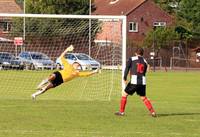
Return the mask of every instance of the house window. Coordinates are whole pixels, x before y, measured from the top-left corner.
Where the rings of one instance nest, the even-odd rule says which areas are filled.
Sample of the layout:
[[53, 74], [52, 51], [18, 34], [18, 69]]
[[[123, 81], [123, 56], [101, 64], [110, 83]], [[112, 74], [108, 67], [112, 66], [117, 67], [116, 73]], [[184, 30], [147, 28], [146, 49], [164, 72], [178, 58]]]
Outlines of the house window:
[[11, 30], [11, 23], [6, 21], [0, 21], [0, 30], [4, 31], [2, 32], [7, 32]]
[[138, 32], [138, 23], [134, 22], [129, 22], [129, 32]]
[[153, 26], [158, 27], [165, 27], [166, 26], [166, 22], [155, 22], [154, 21]]

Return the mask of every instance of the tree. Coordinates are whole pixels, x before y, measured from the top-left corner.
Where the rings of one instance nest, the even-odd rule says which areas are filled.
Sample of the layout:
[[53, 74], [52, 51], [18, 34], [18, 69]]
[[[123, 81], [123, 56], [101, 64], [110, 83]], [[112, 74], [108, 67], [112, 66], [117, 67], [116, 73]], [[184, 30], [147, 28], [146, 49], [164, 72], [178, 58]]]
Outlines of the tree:
[[89, 13], [89, 1], [87, 0], [26, 0], [26, 13], [43, 14], [77, 14], [81, 15], [82, 14], [88, 15]]
[[200, 35], [200, 9], [200, 1], [198, 0], [189, 1], [187, 0], [154, 0], [156, 3], [166, 11], [169, 13], [174, 15], [175, 18], [176, 16], [176, 23], [175, 25], [176, 31], [180, 34], [181, 38], [179, 39], [187, 39], [187, 40], [194, 37], [199, 37]]
[[200, 36], [199, 31], [200, 33], [200, 9], [199, 11], [200, 7], [200, 1], [198, 0], [194, 0], [190, 1], [186, 0], [182, 0], [180, 3], [179, 11], [178, 12], [178, 16], [179, 16], [187, 20], [187, 22], [192, 23], [192, 32], [195, 34], [199, 34]]
[[178, 39], [179, 37], [179, 35], [176, 31], [175, 33], [174, 27], [159, 27], [155, 29], [150, 31], [147, 35], [144, 41], [143, 45], [147, 47], [152, 47], [153, 44], [155, 44], [155, 49], [159, 49], [162, 48], [167, 47], [169, 42], [175, 39]]
[[[57, 36], [62, 35], [62, 36], [70, 34], [79, 33], [79, 34], [83, 33], [87, 33], [89, 29], [89, 20], [84, 20], [86, 21], [74, 19], [44, 19], [30, 18], [26, 18], [26, 35], [31, 35], [44, 36], [48, 35], [49, 36]], [[89, 0], [26, 0], [26, 13], [39, 14], [81, 14], [81, 15], [85, 14], [89, 14]], [[23, 20], [22, 18], [20, 19], [15, 19], [13, 23], [13, 34], [19, 34], [23, 33]], [[96, 21], [92, 21], [92, 27], [94, 27], [92, 30], [92, 34], [94, 33], [95, 34], [98, 29], [98, 22]], [[59, 31], [51, 28], [55, 27], [59, 28]], [[18, 2], [23, 2], [23, 0], [18, 0]], [[78, 25], [74, 27], [74, 24], [80, 24]]]
[[159, 6], [167, 12], [171, 14], [176, 14], [177, 10], [178, 11], [180, 3], [182, 0], [154, 0]]

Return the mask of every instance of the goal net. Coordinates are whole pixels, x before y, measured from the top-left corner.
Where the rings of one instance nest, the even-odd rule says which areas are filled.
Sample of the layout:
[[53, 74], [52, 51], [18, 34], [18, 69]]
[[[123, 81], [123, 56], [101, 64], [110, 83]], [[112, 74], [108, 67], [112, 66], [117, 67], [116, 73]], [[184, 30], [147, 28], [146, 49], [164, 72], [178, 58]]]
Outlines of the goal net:
[[170, 60], [170, 69], [175, 70], [199, 70], [200, 64], [198, 58], [196, 59], [188, 59], [176, 57], [171, 57]]
[[28, 14], [0, 14], [0, 19], [2, 23], [0, 27], [0, 75], [1, 79], [0, 83], [1, 87], [0, 94], [1, 94], [0, 99], [30, 99], [31, 94], [35, 92], [38, 84], [52, 73], [61, 69], [63, 69], [59, 59], [60, 54], [70, 45], [74, 45], [74, 51], [64, 56], [69, 63], [78, 62], [81, 66], [81, 71], [89, 71], [94, 69], [101, 68], [101, 73], [86, 77], [76, 78], [48, 91], [44, 94], [38, 97], [39, 100], [52, 99], [95, 100], [109, 100], [121, 94], [122, 88], [122, 70], [124, 66], [126, 58], [126, 18], [123, 16], [109, 16], [65, 15], [50, 15]]

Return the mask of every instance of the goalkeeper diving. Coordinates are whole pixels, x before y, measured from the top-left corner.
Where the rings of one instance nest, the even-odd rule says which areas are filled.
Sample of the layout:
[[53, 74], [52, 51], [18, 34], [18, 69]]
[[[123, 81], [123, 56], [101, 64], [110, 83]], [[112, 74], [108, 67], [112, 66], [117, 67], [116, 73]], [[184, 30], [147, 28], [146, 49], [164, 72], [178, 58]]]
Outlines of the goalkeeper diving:
[[48, 90], [52, 88], [54, 88], [60, 85], [65, 82], [67, 82], [77, 77], [86, 77], [94, 74], [99, 72], [99, 69], [97, 69], [93, 71], [88, 71], [80, 72], [78, 68], [80, 68], [80, 64], [76, 62], [72, 63], [74, 64], [69, 64], [67, 60], [64, 57], [66, 53], [74, 50], [74, 49], [73, 45], [71, 45], [60, 55], [61, 61], [64, 67], [62, 70], [52, 73], [49, 77], [45, 79], [38, 85], [37, 90], [34, 94], [31, 95], [33, 100], [35, 100], [37, 96], [44, 93]]

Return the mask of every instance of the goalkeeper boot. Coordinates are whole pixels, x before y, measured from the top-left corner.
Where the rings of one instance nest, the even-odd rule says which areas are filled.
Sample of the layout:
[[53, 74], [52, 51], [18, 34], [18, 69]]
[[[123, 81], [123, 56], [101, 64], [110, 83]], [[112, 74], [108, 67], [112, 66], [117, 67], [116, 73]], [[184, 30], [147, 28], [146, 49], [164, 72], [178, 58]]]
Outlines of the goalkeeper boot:
[[101, 69], [100, 68], [96, 69], [99, 71], [97, 71], [100, 75], [101, 73]]
[[34, 100], [35, 101], [36, 100], [36, 96], [37, 95], [33, 94], [31, 96], [33, 101]]
[[116, 112], [115, 115], [118, 116], [124, 116], [126, 114], [123, 112]]
[[95, 73], [99, 73], [100, 75], [101, 71], [100, 68], [96, 68], [98, 69], [94, 70]]

